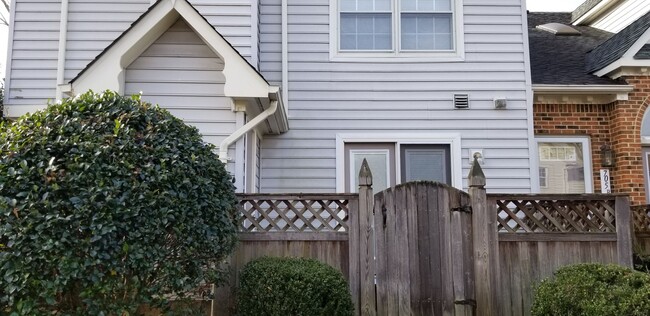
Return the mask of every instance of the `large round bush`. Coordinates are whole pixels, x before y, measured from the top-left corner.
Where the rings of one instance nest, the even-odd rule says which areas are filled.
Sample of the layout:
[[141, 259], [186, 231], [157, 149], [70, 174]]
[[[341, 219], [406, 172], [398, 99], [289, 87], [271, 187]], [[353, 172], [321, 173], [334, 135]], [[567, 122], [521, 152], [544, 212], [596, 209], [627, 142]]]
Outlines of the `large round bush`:
[[107, 315], [132, 315], [139, 305], [159, 306], [167, 294], [182, 295], [202, 282], [218, 282], [224, 277], [219, 265], [233, 249], [236, 241], [234, 218], [236, 202], [231, 178], [214, 152], [213, 146], [204, 143], [199, 133], [166, 111], [141, 101], [137, 96], [129, 98], [108, 91], [101, 94], [88, 93], [50, 106], [45, 110], [23, 117], [0, 131], [0, 289], [0, 313], [39, 314], [55, 311], [62, 314]]
[[580, 264], [560, 268], [553, 277], [543, 281], [537, 289], [532, 309], [532, 316], [562, 315], [609, 316], [625, 315], [630, 316], [645, 316], [650, 315], [650, 275], [615, 265], [585, 264]]
[[278, 258], [264, 257], [247, 263], [240, 276], [240, 289], [238, 295], [238, 314], [244, 316], [277, 316], [294, 315], [349, 316], [354, 314], [354, 308], [348, 286], [341, 272], [328, 265], [314, 259], [298, 258]]

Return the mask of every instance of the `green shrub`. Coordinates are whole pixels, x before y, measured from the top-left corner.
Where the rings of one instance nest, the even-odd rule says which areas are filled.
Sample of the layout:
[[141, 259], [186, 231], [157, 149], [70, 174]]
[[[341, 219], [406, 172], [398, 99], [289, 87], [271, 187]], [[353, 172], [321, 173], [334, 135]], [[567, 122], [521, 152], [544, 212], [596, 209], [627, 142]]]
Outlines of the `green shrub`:
[[102, 94], [87, 93], [22, 118], [0, 129], [0, 245], [0, 313], [33, 314], [133, 315], [139, 305], [163, 306], [165, 295], [173, 293], [180, 297], [201, 282], [218, 282], [224, 278], [220, 265], [234, 247], [236, 240], [234, 220], [236, 198], [231, 178], [214, 152], [214, 147], [203, 142], [198, 130], [186, 125], [166, 111], [141, 101], [138, 96], [127, 98], [108, 91]]
[[274, 258], [264, 257], [248, 263], [244, 268], [240, 277], [240, 289], [238, 295], [238, 311], [241, 316], [283, 315], [353, 315], [354, 309], [347, 283], [340, 272], [332, 267], [313, 259], [297, 258]]
[[542, 281], [536, 292], [532, 309], [532, 316], [553, 315], [571, 315], [600, 316], [608, 315], [645, 316], [650, 315], [650, 275], [619, 266], [613, 265], [587, 264], [580, 264], [560, 268], [553, 277]]

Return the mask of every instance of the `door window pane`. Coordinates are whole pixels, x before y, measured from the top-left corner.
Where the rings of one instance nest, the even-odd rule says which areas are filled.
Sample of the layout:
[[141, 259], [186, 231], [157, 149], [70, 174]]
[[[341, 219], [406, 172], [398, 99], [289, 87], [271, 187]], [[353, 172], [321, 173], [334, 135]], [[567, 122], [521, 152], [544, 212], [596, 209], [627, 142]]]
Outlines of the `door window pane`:
[[389, 179], [390, 170], [389, 161], [389, 150], [350, 150], [352, 166], [351, 165], [352, 174], [350, 175], [351, 183], [351, 192], [358, 192], [358, 178], [362, 163], [365, 158], [367, 161], [373, 177], [373, 189], [377, 192], [385, 190], [390, 186]]
[[451, 185], [450, 151], [448, 145], [401, 145], [402, 167], [402, 183], [414, 181], [434, 181]]
[[[586, 187], [585, 176], [589, 170], [585, 170], [584, 159], [584, 151], [582, 143], [539, 142], [538, 146], [540, 169], [540, 184], [542, 193], [586, 193]], [[546, 170], [542, 174], [542, 169]], [[543, 187], [541, 184], [547, 184]], [[545, 183], [541, 183], [543, 179]]]

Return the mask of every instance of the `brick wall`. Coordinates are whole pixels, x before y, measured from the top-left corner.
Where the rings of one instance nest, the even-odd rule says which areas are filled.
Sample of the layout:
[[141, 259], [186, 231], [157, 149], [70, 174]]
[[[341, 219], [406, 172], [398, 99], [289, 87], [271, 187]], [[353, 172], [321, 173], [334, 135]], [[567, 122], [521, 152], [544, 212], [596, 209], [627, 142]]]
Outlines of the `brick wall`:
[[594, 192], [600, 192], [600, 176], [601, 162], [600, 147], [605, 144], [610, 144], [615, 151], [616, 167], [611, 168], [611, 181], [613, 192], [629, 194], [633, 204], [645, 204], [646, 200], [644, 170], [641, 150], [641, 126], [646, 109], [650, 103], [650, 76], [624, 78], [628, 83], [636, 88], [629, 96], [629, 101], [618, 101], [608, 105], [585, 104], [534, 104], [534, 120], [535, 134], [541, 136], [589, 136], [591, 141], [591, 154], [593, 167], [592, 174], [594, 182]]

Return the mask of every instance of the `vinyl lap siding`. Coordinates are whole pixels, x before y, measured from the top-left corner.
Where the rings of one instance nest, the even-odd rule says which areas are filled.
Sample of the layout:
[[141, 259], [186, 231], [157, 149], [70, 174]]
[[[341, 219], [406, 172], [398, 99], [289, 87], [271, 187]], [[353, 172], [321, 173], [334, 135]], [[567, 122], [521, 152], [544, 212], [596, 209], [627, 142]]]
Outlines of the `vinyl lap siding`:
[[614, 33], [617, 33], [650, 11], [650, 3], [646, 0], [625, 0], [618, 4], [616, 8], [612, 10], [606, 15], [599, 17], [596, 21], [589, 23], [594, 27]]
[[[211, 50], [189, 27], [184, 21], [180, 20], [151, 45], [143, 54], [127, 67], [125, 90], [127, 94], [136, 94], [142, 92], [144, 100], [158, 104], [167, 109], [174, 115], [199, 129], [205, 140], [217, 146], [236, 129], [235, 114], [231, 109], [231, 99], [224, 96], [223, 90], [225, 79], [222, 73], [224, 63]], [[234, 150], [230, 150], [229, 156], [234, 157]]]
[[[493, 192], [527, 192], [531, 191], [529, 147], [528, 111], [521, 1], [517, 0], [464, 0], [464, 18], [466, 58], [464, 62], [419, 63], [397, 62], [330, 62], [329, 57], [329, 0], [300, 1], [289, 0], [289, 114], [291, 131], [281, 136], [266, 136], [262, 142], [262, 189], [266, 192], [332, 192], [336, 190], [335, 141], [337, 133], [395, 132], [400, 133], [461, 133], [463, 177], [469, 172], [469, 149], [483, 149], [489, 190]], [[261, 0], [260, 68], [268, 80], [275, 82], [281, 81], [280, 22], [280, 0]], [[453, 93], [470, 93], [471, 110], [454, 110], [452, 103]], [[493, 98], [508, 98], [508, 110], [494, 110]]]
[[47, 100], [55, 97], [56, 83], [60, 12], [61, 4], [56, 0], [25, 0], [17, 2], [13, 8], [14, 29], [11, 59], [8, 65], [10, 72], [11, 79], [7, 88], [8, 104], [15, 105], [28, 105], [45, 104]]
[[66, 82], [75, 77], [81, 70], [119, 36], [143, 13], [149, 8], [149, 0], [69, 0], [69, 8], [65, 74]]

